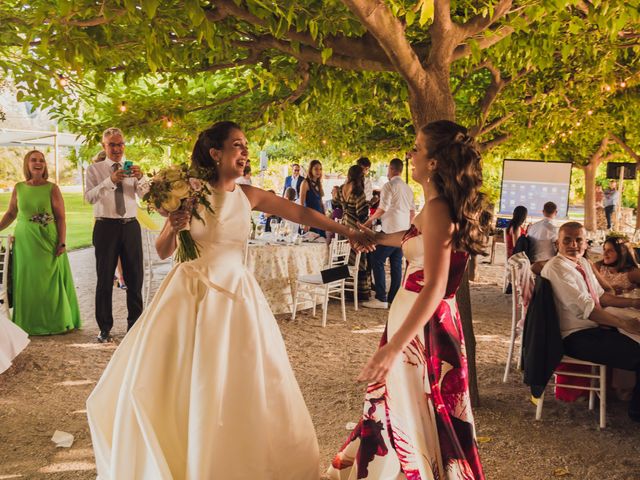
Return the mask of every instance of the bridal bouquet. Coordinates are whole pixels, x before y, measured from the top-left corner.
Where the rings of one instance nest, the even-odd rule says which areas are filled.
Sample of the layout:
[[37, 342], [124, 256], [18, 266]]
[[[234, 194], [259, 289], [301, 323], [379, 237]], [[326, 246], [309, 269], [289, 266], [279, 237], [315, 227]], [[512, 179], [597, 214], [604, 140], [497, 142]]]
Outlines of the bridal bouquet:
[[[210, 177], [209, 169], [199, 168], [192, 168], [185, 164], [171, 166], [149, 175], [151, 178], [148, 191], [142, 199], [147, 203], [147, 208], [149, 212], [156, 210], [163, 216], [167, 216], [172, 212], [182, 209], [190, 212], [193, 217], [203, 222], [205, 221], [199, 213], [204, 209], [213, 213], [208, 196], [211, 192], [207, 181]], [[179, 243], [176, 255], [176, 260], [182, 262], [197, 259], [200, 254], [199, 250], [189, 231], [189, 225], [178, 233]]]

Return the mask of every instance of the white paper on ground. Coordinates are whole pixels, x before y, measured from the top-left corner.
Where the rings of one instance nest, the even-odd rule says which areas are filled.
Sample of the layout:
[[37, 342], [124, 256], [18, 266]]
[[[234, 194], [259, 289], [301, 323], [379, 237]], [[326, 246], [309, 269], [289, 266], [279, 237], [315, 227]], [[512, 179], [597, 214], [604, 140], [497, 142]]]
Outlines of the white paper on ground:
[[348, 422], [346, 425], [346, 430], [353, 430], [357, 425], [357, 423], [352, 422]]
[[75, 437], [71, 434], [63, 431], [56, 430], [53, 435], [51, 439], [55, 444], [56, 442], [56, 447], [70, 448], [72, 445]]

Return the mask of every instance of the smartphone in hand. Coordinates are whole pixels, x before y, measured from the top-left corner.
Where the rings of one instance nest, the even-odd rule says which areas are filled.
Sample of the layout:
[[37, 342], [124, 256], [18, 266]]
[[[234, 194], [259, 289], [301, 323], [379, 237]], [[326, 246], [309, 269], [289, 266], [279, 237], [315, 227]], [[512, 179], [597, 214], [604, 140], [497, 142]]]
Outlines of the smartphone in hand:
[[124, 173], [129, 176], [132, 174], [131, 167], [133, 166], [133, 162], [128, 160], [127, 159], [124, 163], [123, 168]]

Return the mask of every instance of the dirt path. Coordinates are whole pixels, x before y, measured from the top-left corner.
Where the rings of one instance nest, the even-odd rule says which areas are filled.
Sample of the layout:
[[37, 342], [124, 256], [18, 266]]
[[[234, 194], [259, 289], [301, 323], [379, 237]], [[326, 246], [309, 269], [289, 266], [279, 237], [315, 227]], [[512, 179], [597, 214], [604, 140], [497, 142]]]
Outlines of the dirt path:
[[[565, 478], [603, 480], [640, 480], [640, 425], [630, 423], [626, 416], [626, 404], [612, 399], [607, 414], [608, 428], [598, 431], [596, 414], [588, 411], [585, 402], [575, 405], [561, 404], [548, 396], [541, 423], [533, 421], [534, 409], [518, 372], [512, 373], [507, 384], [501, 382], [510, 324], [510, 298], [499, 291], [502, 267], [481, 265], [479, 278], [484, 281], [472, 285], [474, 321], [478, 344], [478, 368], [482, 405], [475, 412], [482, 457], [488, 480], [511, 480]], [[96, 327], [93, 319], [94, 271], [92, 249], [72, 252], [71, 261], [85, 326], [83, 330], [62, 336], [35, 338], [11, 369], [0, 376], [0, 479], [95, 479], [95, 468], [84, 408], [85, 400], [113, 353], [114, 347], [95, 344]], [[279, 321], [292, 363], [317, 429], [323, 470], [347, 436], [346, 424], [357, 420], [362, 408], [363, 387], [353, 381], [363, 364], [376, 347], [386, 312], [361, 309], [356, 315], [350, 308], [346, 325], [339, 318], [339, 307], [331, 305], [327, 329], [319, 328], [319, 320], [304, 312], [294, 325], [284, 316]], [[116, 337], [124, 336], [125, 322], [124, 292], [115, 291]], [[57, 449], [50, 439], [56, 429], [74, 434], [75, 441], [71, 449]]]

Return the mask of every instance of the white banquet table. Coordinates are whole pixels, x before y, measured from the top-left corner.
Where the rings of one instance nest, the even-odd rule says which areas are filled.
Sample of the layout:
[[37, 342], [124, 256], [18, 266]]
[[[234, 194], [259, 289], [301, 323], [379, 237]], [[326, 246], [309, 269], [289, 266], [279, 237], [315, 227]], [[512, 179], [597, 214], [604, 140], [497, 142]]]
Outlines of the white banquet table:
[[292, 295], [297, 277], [301, 275], [318, 273], [326, 267], [328, 256], [328, 247], [326, 243], [303, 243], [298, 245], [290, 244], [270, 244], [258, 241], [249, 241], [246, 266], [252, 271], [264, 293], [267, 300], [274, 314], [290, 313], [293, 301]]

